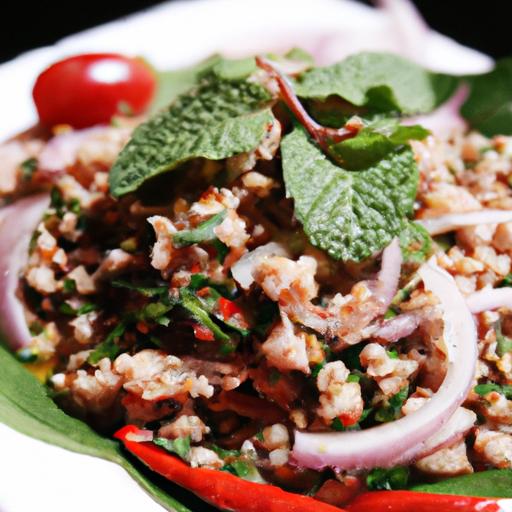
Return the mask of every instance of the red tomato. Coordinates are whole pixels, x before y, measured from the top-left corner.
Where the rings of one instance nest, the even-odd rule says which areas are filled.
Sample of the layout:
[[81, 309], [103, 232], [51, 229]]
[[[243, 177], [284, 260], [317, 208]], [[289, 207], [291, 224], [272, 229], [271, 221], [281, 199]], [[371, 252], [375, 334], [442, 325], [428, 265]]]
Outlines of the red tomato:
[[127, 111], [136, 115], [141, 114], [148, 106], [153, 97], [156, 87], [156, 79], [152, 71], [143, 61], [116, 54], [84, 54], [64, 59], [52, 65], [39, 75], [33, 89], [33, 96], [41, 122], [46, 125], [69, 124], [77, 129], [103, 123], [108, 123], [115, 114]]

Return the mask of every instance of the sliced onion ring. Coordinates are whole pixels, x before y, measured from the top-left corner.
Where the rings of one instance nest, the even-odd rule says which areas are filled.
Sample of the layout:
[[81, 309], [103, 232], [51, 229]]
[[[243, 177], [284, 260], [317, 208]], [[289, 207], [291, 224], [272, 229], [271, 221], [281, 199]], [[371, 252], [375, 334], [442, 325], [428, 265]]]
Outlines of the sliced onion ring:
[[441, 387], [428, 403], [416, 411], [396, 421], [362, 431], [337, 433], [317, 433], [295, 432], [295, 442], [292, 453], [293, 459], [298, 465], [314, 469], [320, 469], [330, 466], [345, 470], [356, 469], [368, 469], [376, 467], [388, 467], [414, 459], [424, 453], [429, 439], [444, 426], [465, 398], [472, 384], [477, 358], [477, 336], [474, 321], [468, 308], [452, 277], [431, 261], [422, 266], [418, 271], [425, 285], [439, 300], [443, 311], [444, 327], [444, 335], [447, 359], [447, 372]]
[[24, 347], [29, 343], [31, 336], [26, 322], [23, 306], [16, 296], [20, 272], [27, 260], [30, 239], [49, 203], [49, 194], [38, 194], [21, 199], [3, 209], [0, 222], [0, 333], [10, 347], [14, 350]]
[[467, 305], [472, 314], [477, 314], [486, 311], [498, 309], [503, 307], [508, 309], [512, 309], [512, 288], [499, 288], [495, 289], [491, 288], [486, 288], [473, 293], [466, 298]]
[[445, 233], [456, 230], [460, 228], [483, 224], [498, 224], [512, 221], [512, 210], [483, 209], [478, 211], [459, 213], [453, 213], [431, 218], [418, 219], [415, 221], [420, 224], [428, 231], [430, 235], [436, 235]]

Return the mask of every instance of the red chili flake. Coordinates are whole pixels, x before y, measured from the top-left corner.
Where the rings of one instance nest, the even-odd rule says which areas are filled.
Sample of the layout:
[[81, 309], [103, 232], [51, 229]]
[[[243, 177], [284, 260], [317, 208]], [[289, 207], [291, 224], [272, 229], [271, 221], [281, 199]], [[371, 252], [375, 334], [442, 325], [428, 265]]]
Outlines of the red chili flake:
[[203, 341], [214, 341], [215, 339], [213, 332], [208, 328], [200, 324], [195, 323], [194, 325], [193, 323], [193, 329], [195, 338], [200, 340]]

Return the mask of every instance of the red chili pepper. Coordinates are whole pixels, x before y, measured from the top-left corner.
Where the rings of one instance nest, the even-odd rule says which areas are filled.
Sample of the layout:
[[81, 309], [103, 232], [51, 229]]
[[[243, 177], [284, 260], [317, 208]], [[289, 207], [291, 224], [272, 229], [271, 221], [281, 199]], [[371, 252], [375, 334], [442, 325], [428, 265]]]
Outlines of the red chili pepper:
[[349, 512], [466, 512], [499, 512], [503, 510], [500, 506], [496, 498], [471, 497], [465, 496], [423, 493], [411, 491], [372, 491], [360, 495], [346, 507]]
[[218, 302], [219, 308], [224, 320], [227, 320], [236, 314], [241, 314], [242, 312], [238, 305], [232, 301], [223, 297], [221, 297]]
[[195, 338], [196, 338], [202, 341], [213, 341], [215, 340], [214, 333], [208, 328], [202, 325], [197, 323], [193, 323], [193, 330]]
[[123, 442], [127, 450], [136, 456], [151, 469], [168, 479], [198, 495], [200, 498], [221, 509], [239, 512], [342, 512], [344, 510], [306, 496], [287, 492], [276, 486], [251, 482], [239, 478], [227, 472], [203, 468], [192, 468], [182, 461], [160, 448], [150, 443], [130, 440], [130, 434], [136, 436], [144, 433], [132, 424], [124, 427], [116, 433], [115, 437]]

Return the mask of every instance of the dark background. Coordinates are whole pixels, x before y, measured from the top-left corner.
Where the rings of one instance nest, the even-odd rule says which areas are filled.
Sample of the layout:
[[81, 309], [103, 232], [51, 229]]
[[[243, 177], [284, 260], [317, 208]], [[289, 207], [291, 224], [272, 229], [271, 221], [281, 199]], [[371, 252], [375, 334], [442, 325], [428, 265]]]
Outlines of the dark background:
[[[32, 1], [18, 0], [1, 5], [4, 10], [0, 18], [0, 62], [10, 59], [22, 52], [35, 47], [50, 44], [65, 36], [162, 2], [150, 0], [88, 0], [84, 2], [69, 1], [65, 2], [33, 0]], [[511, 20], [506, 8], [507, 0], [414, 0], [430, 26], [442, 33], [450, 36], [464, 44], [480, 50], [497, 58], [512, 54]]]

